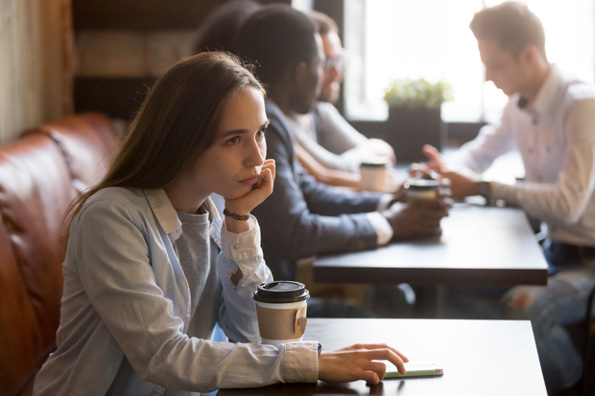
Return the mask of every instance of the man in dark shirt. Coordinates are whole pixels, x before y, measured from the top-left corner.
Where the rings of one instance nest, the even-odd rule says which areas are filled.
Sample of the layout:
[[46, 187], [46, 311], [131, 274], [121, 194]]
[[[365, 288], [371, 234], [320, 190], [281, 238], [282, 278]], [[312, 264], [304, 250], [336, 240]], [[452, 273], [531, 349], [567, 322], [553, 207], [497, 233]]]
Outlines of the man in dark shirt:
[[262, 246], [267, 262], [276, 279], [296, 279], [297, 260], [323, 253], [368, 249], [396, 240], [433, 235], [440, 230], [440, 219], [448, 213], [446, 207], [414, 206], [398, 201], [398, 197], [389, 194], [369, 193], [346, 193], [317, 182], [304, 171], [295, 159], [292, 134], [285, 115], [291, 111], [304, 114], [310, 111], [319, 94], [324, 56], [321, 39], [309, 17], [299, 11], [283, 5], [271, 5], [253, 14], [243, 25], [237, 35], [236, 51], [243, 59], [256, 65], [255, 73], [267, 88], [266, 110], [270, 125], [266, 133], [268, 152], [267, 157], [276, 160], [276, 173], [274, 193], [253, 212], [259, 220], [262, 233]]

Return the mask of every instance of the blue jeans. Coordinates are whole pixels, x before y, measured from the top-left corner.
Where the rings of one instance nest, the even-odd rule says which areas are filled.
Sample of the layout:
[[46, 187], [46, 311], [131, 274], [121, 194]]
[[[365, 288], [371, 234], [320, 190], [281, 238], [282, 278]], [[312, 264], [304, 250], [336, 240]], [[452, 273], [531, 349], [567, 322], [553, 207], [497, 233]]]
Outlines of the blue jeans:
[[549, 393], [570, 387], [580, 379], [582, 372], [582, 355], [576, 348], [565, 326], [576, 324], [584, 321], [587, 308], [587, 300], [595, 284], [595, 257], [564, 257], [553, 248], [552, 242], [548, 238], [542, 247], [550, 268], [550, 273], [547, 286], [516, 286], [505, 294], [502, 300], [502, 314], [505, 319], [529, 319], [532, 324], [543, 374]]

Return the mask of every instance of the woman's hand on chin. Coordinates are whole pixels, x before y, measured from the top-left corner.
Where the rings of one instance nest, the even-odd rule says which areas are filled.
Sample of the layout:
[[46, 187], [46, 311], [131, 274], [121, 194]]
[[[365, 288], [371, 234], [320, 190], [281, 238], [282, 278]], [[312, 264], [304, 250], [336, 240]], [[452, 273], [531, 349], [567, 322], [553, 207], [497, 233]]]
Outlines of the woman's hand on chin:
[[[225, 209], [229, 212], [243, 216], [245, 215], [249, 215], [252, 210], [261, 203], [272, 193], [274, 184], [275, 172], [275, 162], [272, 158], [264, 161], [258, 181], [249, 192], [239, 198], [231, 199], [225, 199]], [[226, 215], [226, 220], [229, 230], [233, 232], [232, 228], [230, 223], [237, 223], [239, 222]]]

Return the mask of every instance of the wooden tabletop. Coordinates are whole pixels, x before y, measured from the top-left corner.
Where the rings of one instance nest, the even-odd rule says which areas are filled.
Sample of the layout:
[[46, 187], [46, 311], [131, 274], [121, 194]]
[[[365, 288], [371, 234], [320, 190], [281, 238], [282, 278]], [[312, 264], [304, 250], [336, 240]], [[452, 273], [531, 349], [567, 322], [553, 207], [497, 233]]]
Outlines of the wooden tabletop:
[[319, 382], [315, 384], [281, 384], [256, 389], [220, 390], [217, 396], [238, 395], [382, 395], [419, 396], [435, 395], [448, 396], [528, 396], [547, 396], [531, 326], [529, 321], [404, 319], [314, 319], [309, 319], [305, 336], [306, 340], [318, 340], [326, 350], [348, 346], [358, 342], [374, 343], [378, 342], [387, 343], [395, 347], [412, 359], [436, 359], [444, 369], [444, 375], [440, 377], [398, 379], [383, 380], [378, 386], [367, 386], [364, 381], [336, 384]]
[[316, 282], [359, 283], [384, 283], [391, 284], [406, 283], [421, 285], [517, 285], [524, 284], [543, 285], [547, 284], [547, 263], [525, 215], [520, 209], [479, 206], [471, 204], [455, 204], [448, 217], [442, 220], [443, 235], [437, 237], [393, 243], [378, 249], [317, 257], [313, 264], [313, 277]]

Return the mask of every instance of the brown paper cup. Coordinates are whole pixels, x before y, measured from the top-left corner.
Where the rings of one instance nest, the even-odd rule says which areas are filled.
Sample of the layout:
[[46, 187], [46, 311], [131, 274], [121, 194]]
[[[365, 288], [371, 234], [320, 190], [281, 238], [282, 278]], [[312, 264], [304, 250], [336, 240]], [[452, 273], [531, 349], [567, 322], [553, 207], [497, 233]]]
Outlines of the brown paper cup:
[[305, 331], [307, 320], [307, 300], [309, 297], [309, 292], [302, 283], [290, 281], [275, 281], [277, 282], [264, 283], [260, 285], [254, 295], [255, 302], [260, 335], [263, 343], [271, 344], [277, 346], [289, 342], [301, 341]]
[[307, 306], [306, 300], [294, 303], [279, 304], [256, 302], [259, 330], [263, 343], [271, 344], [277, 346], [283, 343], [301, 341], [306, 328], [307, 318], [306, 316]]
[[434, 201], [434, 202], [438, 203], [439, 197], [439, 190], [440, 186], [439, 181], [435, 180], [419, 179], [408, 179], [405, 184], [407, 199], [407, 201], [414, 204], [417, 203], [426, 203]]

